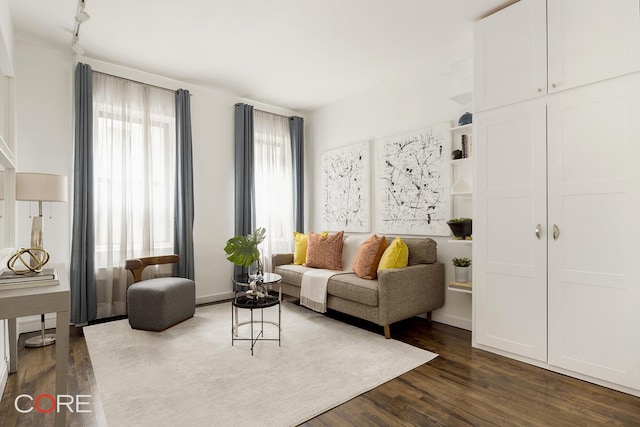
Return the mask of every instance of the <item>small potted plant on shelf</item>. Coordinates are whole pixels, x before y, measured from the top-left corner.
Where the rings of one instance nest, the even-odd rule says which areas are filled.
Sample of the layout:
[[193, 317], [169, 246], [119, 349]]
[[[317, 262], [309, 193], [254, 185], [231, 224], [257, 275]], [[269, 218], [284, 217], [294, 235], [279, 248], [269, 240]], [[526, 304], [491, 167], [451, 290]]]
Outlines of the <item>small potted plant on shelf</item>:
[[447, 223], [450, 228], [456, 239], [461, 240], [471, 240], [472, 230], [472, 218], [461, 217], [457, 218], [450, 219]]
[[455, 267], [455, 281], [461, 283], [468, 283], [469, 279], [468, 271], [472, 261], [468, 258], [464, 257], [462, 258], [453, 258], [452, 262]]

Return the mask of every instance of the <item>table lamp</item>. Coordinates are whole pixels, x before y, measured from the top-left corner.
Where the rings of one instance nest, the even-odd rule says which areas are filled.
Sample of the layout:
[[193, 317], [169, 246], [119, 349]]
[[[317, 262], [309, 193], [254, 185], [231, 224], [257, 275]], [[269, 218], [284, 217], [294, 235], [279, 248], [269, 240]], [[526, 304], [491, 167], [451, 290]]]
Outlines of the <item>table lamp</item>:
[[[67, 202], [67, 177], [58, 175], [35, 173], [24, 173], [18, 172], [16, 175], [16, 201], [37, 201], [39, 208], [38, 216], [33, 216], [32, 220], [31, 239], [30, 247], [44, 249], [43, 236], [43, 217], [42, 202]], [[25, 340], [25, 347], [42, 347], [55, 343], [55, 335], [51, 334], [45, 334], [45, 315], [41, 313], [41, 335]], [[31, 260], [31, 266], [41, 263], [42, 259], [38, 259], [32, 253]]]

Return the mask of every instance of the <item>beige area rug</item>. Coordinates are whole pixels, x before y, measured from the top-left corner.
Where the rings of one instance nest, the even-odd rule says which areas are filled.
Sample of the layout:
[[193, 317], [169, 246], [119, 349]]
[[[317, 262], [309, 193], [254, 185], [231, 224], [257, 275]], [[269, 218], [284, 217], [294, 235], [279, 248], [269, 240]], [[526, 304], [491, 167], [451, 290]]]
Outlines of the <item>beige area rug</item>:
[[[225, 303], [198, 308], [193, 318], [160, 333], [132, 330], [126, 320], [84, 327], [84, 331], [98, 386], [98, 390], [109, 426], [277, 426], [296, 425], [351, 399], [437, 357], [437, 355], [338, 321], [291, 303], [282, 304], [282, 342], [263, 341], [257, 344], [252, 358], [248, 341], [231, 344], [231, 304]], [[264, 310], [265, 318], [277, 318], [277, 306]], [[277, 327], [266, 324], [267, 337], [277, 337]], [[247, 324], [240, 327], [240, 338], [251, 333]], [[249, 319], [249, 310], [240, 310], [240, 321]]]

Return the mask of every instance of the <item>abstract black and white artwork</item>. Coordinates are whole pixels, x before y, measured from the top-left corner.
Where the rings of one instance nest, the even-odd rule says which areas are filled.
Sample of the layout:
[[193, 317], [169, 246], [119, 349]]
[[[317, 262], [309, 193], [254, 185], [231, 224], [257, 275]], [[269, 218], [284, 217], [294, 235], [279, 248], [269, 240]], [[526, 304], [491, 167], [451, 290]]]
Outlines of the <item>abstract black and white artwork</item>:
[[331, 231], [369, 232], [371, 228], [370, 213], [370, 142], [363, 142], [325, 152], [322, 157], [322, 230]]
[[449, 162], [451, 150], [450, 122], [446, 122], [421, 130], [379, 139], [376, 143], [376, 174], [375, 179], [376, 233], [450, 236], [450, 230], [446, 222], [450, 218], [451, 212], [450, 187], [451, 183], [451, 170]]

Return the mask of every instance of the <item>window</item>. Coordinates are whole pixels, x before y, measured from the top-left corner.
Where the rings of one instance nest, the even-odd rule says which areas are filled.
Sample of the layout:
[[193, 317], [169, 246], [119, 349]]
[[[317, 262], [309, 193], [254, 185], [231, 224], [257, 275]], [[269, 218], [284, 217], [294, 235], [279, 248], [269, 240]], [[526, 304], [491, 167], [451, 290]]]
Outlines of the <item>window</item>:
[[175, 158], [175, 92], [93, 72], [93, 110], [94, 121], [93, 144], [94, 197], [95, 209], [96, 282], [98, 302], [98, 318], [124, 314], [126, 309], [126, 284], [130, 274], [123, 268], [126, 258], [167, 254], [173, 253], [174, 224]]
[[257, 227], [265, 227], [267, 231], [267, 236], [260, 249], [266, 271], [271, 271], [271, 255], [277, 253], [284, 253], [291, 252], [293, 247], [293, 181], [291, 147], [291, 141], [288, 118], [254, 109], [254, 148], [255, 200], [256, 222]]

